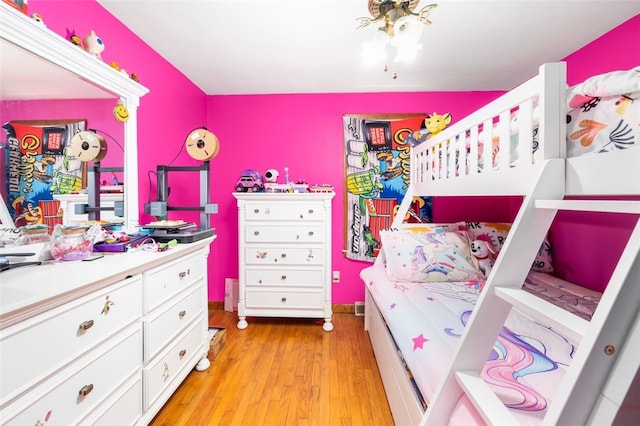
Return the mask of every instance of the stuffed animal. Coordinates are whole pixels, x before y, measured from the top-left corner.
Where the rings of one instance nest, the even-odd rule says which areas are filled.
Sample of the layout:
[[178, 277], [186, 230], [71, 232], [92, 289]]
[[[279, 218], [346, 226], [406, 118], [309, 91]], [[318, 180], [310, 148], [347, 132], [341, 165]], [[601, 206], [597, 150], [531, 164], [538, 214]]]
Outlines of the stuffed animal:
[[92, 30], [90, 34], [84, 37], [83, 42], [83, 46], [86, 51], [90, 54], [99, 59], [102, 59], [101, 54], [104, 51], [105, 47], [103, 40]]
[[477, 239], [472, 241], [470, 246], [472, 254], [478, 259], [479, 267], [486, 277], [488, 277], [491, 271], [495, 256], [497, 255], [497, 251], [493, 245], [490, 241]]

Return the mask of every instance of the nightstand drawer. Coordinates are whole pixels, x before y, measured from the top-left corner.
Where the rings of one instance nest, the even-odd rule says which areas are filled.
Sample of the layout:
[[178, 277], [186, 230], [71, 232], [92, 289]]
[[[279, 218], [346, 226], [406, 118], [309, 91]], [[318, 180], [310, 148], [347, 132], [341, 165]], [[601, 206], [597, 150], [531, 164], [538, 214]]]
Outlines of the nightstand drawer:
[[249, 268], [245, 270], [246, 284], [247, 287], [256, 287], [273, 285], [282, 286], [292, 285], [308, 287], [322, 287], [324, 283], [323, 278], [323, 269], [297, 269]]
[[250, 221], [265, 221], [269, 220], [280, 221], [322, 221], [324, 218], [324, 211], [322, 202], [313, 201], [309, 202], [281, 202], [277, 203], [259, 202], [253, 202], [249, 201], [246, 203], [245, 220]]
[[144, 321], [145, 340], [144, 351], [144, 357], [145, 361], [152, 359], [168, 342], [172, 342], [173, 338], [179, 334], [193, 319], [201, 315], [203, 310], [203, 302], [202, 286], [200, 285], [194, 287], [190, 287], [191, 291], [178, 297], [182, 297], [177, 303], [173, 304], [162, 312], [148, 320]]
[[293, 291], [282, 289], [273, 289], [262, 291], [256, 291], [252, 289], [247, 289], [246, 294], [246, 300], [247, 308], [271, 308], [294, 309], [320, 309], [323, 305], [323, 295], [322, 291]]
[[245, 264], [266, 265], [322, 265], [324, 261], [323, 247], [306, 247], [308, 248], [298, 247], [293, 248], [289, 247], [260, 245], [251, 245], [245, 247]]
[[275, 225], [262, 223], [258, 224], [251, 223], [246, 225], [245, 232], [245, 240], [248, 242], [268, 242], [297, 243], [318, 243], [323, 241], [323, 226], [320, 224], [302, 224], [293, 226], [289, 225]]
[[114, 285], [30, 319], [2, 331], [0, 342], [0, 350], [3, 366], [12, 366], [2, 370], [0, 406], [9, 399], [61, 368], [79, 355], [90, 350], [101, 342], [141, 317], [142, 294], [140, 275]]
[[200, 252], [154, 269], [144, 274], [144, 290], [146, 306], [144, 312], [148, 313], [161, 304], [198, 280], [205, 278], [206, 263]]
[[[108, 397], [128, 378], [139, 371], [142, 345], [142, 330], [138, 327], [120, 335], [80, 359], [67, 370], [69, 375], [60, 382], [55, 378], [45, 382], [17, 400], [2, 412], [3, 424], [12, 425], [20, 425], [45, 424], [49, 416], [53, 424], [68, 425], [77, 424]], [[46, 351], [40, 354], [46, 359]], [[14, 411], [19, 413], [13, 418]]]

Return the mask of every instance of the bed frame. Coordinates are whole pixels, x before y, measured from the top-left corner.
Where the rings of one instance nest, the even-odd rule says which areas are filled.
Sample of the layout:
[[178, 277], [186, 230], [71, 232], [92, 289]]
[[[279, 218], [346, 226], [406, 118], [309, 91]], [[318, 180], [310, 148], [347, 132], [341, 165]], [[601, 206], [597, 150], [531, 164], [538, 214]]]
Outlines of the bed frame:
[[[558, 210], [613, 212], [640, 215], [640, 201], [618, 200], [614, 196], [640, 196], [640, 148], [565, 159], [566, 67], [563, 62], [542, 65], [537, 75], [411, 150], [411, 183], [392, 226], [398, 228], [414, 196], [524, 195], [524, 199], [505, 243], [463, 334], [447, 375], [424, 411], [383, 319], [368, 291], [365, 296], [365, 327], [369, 332], [395, 423], [399, 425], [441, 425], [447, 423], [460, 397], [465, 393], [488, 424], [518, 424], [480, 376], [486, 356], [478, 356], [484, 351], [488, 355], [510, 310], [514, 306], [533, 317], [541, 319], [579, 341], [580, 345], [545, 416], [544, 424], [610, 424], [617, 417], [639, 415], [640, 406], [622, 405], [640, 366], [636, 350], [640, 345], [640, 258], [640, 222], [636, 224], [591, 321], [584, 320], [521, 290], [521, 284]], [[479, 139], [482, 132], [485, 140], [492, 140], [492, 135], [500, 136], [500, 154], [498, 166], [478, 168]], [[511, 113], [518, 112], [518, 161], [511, 163]], [[532, 155], [532, 131], [535, 125], [534, 110], [539, 118], [539, 149]], [[605, 200], [592, 198], [603, 195], [612, 196]], [[566, 200], [567, 194], [581, 199]], [[385, 261], [379, 256], [376, 263]]]

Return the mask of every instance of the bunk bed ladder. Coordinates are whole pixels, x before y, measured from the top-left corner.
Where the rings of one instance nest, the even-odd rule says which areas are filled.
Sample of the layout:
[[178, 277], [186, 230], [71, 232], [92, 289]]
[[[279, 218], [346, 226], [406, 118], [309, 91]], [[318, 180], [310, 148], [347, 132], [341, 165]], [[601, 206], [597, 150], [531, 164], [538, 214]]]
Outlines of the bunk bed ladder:
[[[544, 424], [578, 424], [593, 425], [612, 424], [640, 367], [638, 352], [640, 345], [640, 262], [640, 219], [638, 219], [608, 283], [586, 332], [545, 416]], [[541, 201], [537, 204], [542, 208], [622, 213], [640, 215], [640, 201], [599, 201], [563, 201], [559, 203], [552, 201]], [[635, 416], [640, 407], [635, 405]]]
[[[584, 210], [640, 214], [640, 202], [578, 201], [563, 200], [564, 188], [556, 183], [564, 181], [564, 161], [560, 159], [547, 160], [534, 187], [525, 198], [509, 235], [466, 327], [445, 378], [439, 386], [421, 422], [421, 426], [448, 424], [452, 413], [461, 396], [465, 393], [486, 422], [493, 425], [513, 425], [519, 423], [481, 377], [483, 367], [512, 307], [540, 320], [580, 343], [575, 356], [546, 414], [544, 424], [585, 424], [594, 419], [612, 421], [637, 370], [640, 362], [634, 354], [640, 333], [637, 317], [640, 300], [640, 261], [637, 256], [640, 249], [640, 224], [636, 225], [592, 320], [589, 322], [520, 289], [533, 260], [558, 210]], [[632, 281], [637, 285], [623, 285]]]

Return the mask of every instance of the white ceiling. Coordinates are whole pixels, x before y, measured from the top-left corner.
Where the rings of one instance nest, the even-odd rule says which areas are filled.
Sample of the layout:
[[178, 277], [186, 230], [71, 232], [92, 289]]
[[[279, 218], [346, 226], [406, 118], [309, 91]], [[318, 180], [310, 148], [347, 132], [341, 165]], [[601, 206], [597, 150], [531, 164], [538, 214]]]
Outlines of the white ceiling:
[[[393, 80], [390, 72], [383, 72], [382, 65], [371, 67], [363, 62], [361, 51], [363, 43], [371, 38], [378, 24], [356, 30], [356, 18], [368, 16], [367, 0], [154, 0], [97, 0], [110, 12], [208, 94], [312, 93], [507, 90], [535, 74], [540, 64], [560, 60], [640, 12], [640, 0], [509, 0], [493, 1], [432, 0], [439, 5], [430, 13], [432, 24], [423, 33], [423, 48], [416, 63], [398, 68], [398, 78]], [[421, 0], [418, 10], [432, 1]]]

